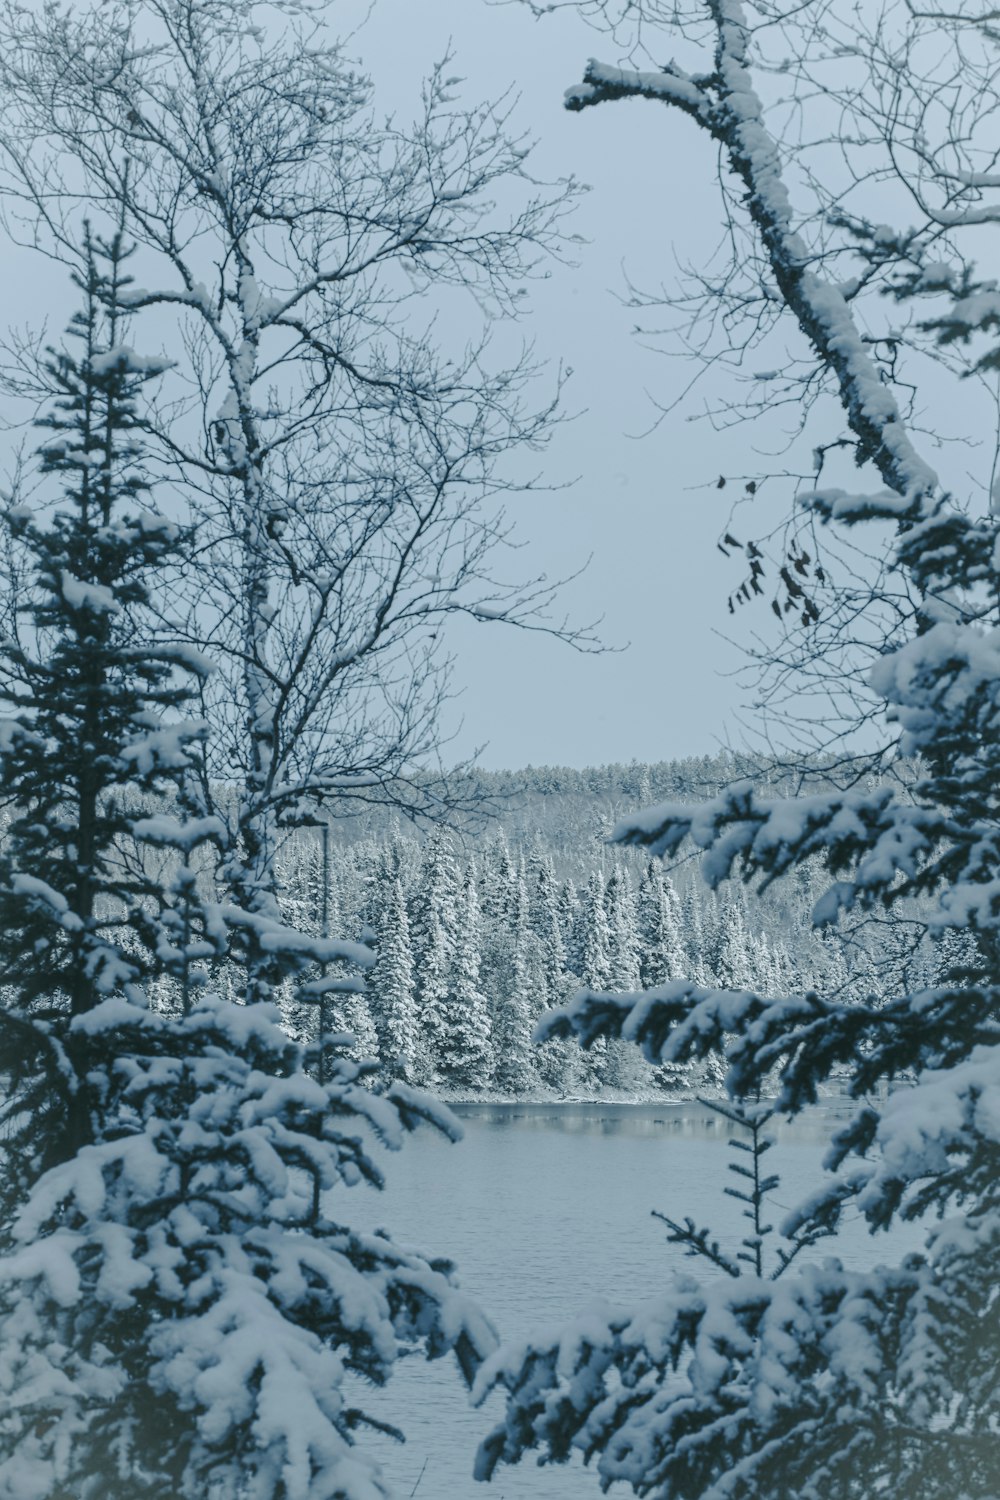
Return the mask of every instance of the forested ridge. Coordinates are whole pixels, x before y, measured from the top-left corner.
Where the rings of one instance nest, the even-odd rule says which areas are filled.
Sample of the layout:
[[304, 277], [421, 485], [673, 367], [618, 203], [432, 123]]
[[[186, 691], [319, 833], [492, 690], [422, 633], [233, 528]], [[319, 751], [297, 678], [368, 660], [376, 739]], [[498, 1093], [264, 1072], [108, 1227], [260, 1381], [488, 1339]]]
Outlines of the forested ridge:
[[[683, 976], [703, 984], [776, 995], [818, 989], [860, 999], [887, 994], [903, 973], [930, 981], [938, 963], [919, 922], [860, 923], [850, 942], [834, 942], [811, 926], [811, 911], [823, 888], [821, 869], [802, 868], [794, 880], [751, 900], [738, 882], [707, 891], [690, 860], [665, 870], [661, 861], [609, 842], [612, 828], [632, 810], [666, 799], [704, 797], [742, 780], [759, 791], [782, 792], [794, 777], [827, 786], [836, 770], [819, 762], [794, 768], [728, 752], [677, 761], [463, 773], [454, 798], [484, 811], [455, 829], [420, 830], [395, 809], [330, 820], [327, 899], [324, 907], [321, 828], [300, 829], [287, 838], [279, 859], [283, 912], [289, 924], [318, 936], [325, 917], [333, 937], [369, 941], [378, 956], [360, 991], [329, 995], [324, 1020], [329, 1030], [353, 1034], [352, 1055], [378, 1058], [384, 1069], [452, 1096], [577, 1097], [680, 1096], [722, 1084], [720, 1063], [653, 1068], [632, 1043], [616, 1041], [585, 1051], [559, 1040], [533, 1047], [530, 1037], [540, 1016], [583, 990], [633, 993]], [[317, 1006], [303, 1004], [291, 982], [282, 997], [291, 1027], [306, 1041], [318, 1031]]]

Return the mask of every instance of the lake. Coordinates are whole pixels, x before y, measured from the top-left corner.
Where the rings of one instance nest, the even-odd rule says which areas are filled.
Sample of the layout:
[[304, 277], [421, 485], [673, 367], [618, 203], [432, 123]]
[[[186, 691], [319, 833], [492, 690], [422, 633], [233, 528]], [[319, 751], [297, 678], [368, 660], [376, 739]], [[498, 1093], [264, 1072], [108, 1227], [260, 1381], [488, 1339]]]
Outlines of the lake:
[[[734, 1128], [699, 1104], [584, 1105], [469, 1105], [456, 1107], [466, 1138], [454, 1146], [428, 1130], [418, 1132], [397, 1155], [382, 1158], [389, 1180], [385, 1192], [353, 1188], [350, 1219], [359, 1229], [385, 1224], [397, 1242], [456, 1260], [462, 1287], [478, 1300], [506, 1339], [554, 1328], [595, 1296], [623, 1304], [656, 1294], [673, 1269], [712, 1275], [712, 1268], [665, 1242], [666, 1227], [650, 1215], [653, 1208], [711, 1226], [727, 1247], [746, 1229], [739, 1204], [722, 1191], [734, 1178], [725, 1167], [740, 1155], [726, 1147]], [[500, 1470], [490, 1485], [475, 1484], [471, 1474], [476, 1445], [498, 1418], [499, 1396], [479, 1410], [471, 1408], [453, 1360], [429, 1363], [415, 1358], [401, 1363], [384, 1392], [364, 1393], [365, 1408], [400, 1426], [408, 1435], [406, 1445], [371, 1440], [400, 1500], [598, 1500], [597, 1475], [575, 1460], [569, 1465], [539, 1468], [532, 1461]], [[818, 1184], [824, 1147], [837, 1123], [851, 1112], [846, 1101], [828, 1101], [792, 1124], [775, 1119], [769, 1128], [778, 1141], [767, 1157], [768, 1170], [781, 1173], [772, 1222]], [[818, 1260], [833, 1254], [858, 1269], [897, 1257], [921, 1242], [915, 1225], [873, 1238], [858, 1218], [810, 1253]], [[631, 1488], [615, 1485], [610, 1493], [625, 1500]]]

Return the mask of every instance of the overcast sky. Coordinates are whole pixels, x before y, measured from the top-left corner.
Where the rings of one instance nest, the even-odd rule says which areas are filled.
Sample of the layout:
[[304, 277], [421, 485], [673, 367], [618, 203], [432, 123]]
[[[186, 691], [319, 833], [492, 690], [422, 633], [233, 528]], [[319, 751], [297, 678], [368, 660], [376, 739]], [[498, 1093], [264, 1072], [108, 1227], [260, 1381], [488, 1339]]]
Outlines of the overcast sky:
[[591, 186], [571, 227], [586, 238], [575, 269], [559, 268], [530, 298], [530, 327], [541, 357], [572, 367], [565, 405], [583, 414], [560, 433], [541, 462], [552, 484], [577, 478], [571, 488], [512, 506], [526, 550], [518, 561], [528, 571], [565, 577], [593, 555], [585, 575], [565, 590], [565, 608], [581, 623], [603, 614], [602, 638], [624, 651], [584, 656], [543, 637], [471, 625], [456, 634], [463, 728], [450, 750], [458, 757], [485, 743], [483, 765], [591, 764], [609, 760], [660, 759], [712, 750], [741, 731], [732, 719], [742, 694], [730, 674], [740, 665], [740, 654], [714, 632], [727, 629], [726, 595], [739, 579], [714, 547], [728, 512], [728, 496], [713, 487], [719, 471], [753, 472], [749, 431], [719, 438], [706, 423], [685, 420], [700, 408], [695, 398], [644, 438], [655, 414], [647, 393], [668, 401], [692, 378], [690, 364], [645, 351], [631, 334], [636, 315], [620, 305], [625, 268], [639, 284], [654, 287], [675, 278], [675, 258], [702, 262], [719, 238], [720, 210], [712, 149], [686, 120], [641, 100], [569, 115], [561, 106], [564, 89], [578, 80], [588, 55], [614, 60], [614, 47], [570, 12], [536, 22], [521, 5], [490, 6], [483, 0], [378, 0], [353, 45], [376, 83], [377, 97], [406, 115], [420, 78], [450, 43], [470, 101], [514, 86], [520, 96], [516, 119], [539, 140], [533, 168], [545, 177], [575, 176]]
[[[721, 215], [713, 149], [691, 124], [664, 107], [636, 100], [569, 115], [561, 106], [564, 89], [579, 80], [588, 55], [615, 61], [615, 46], [570, 11], [535, 21], [524, 6], [473, 0], [376, 0], [370, 9], [364, 0], [335, 0], [330, 13], [342, 34], [358, 28], [348, 47], [374, 79], [377, 105], [405, 121], [415, 114], [421, 80], [450, 47], [470, 105], [512, 89], [519, 96], [513, 124], [539, 142], [528, 167], [545, 180], [573, 176], [591, 186], [567, 229], [583, 237], [575, 266], [559, 267], [531, 290], [525, 324], [541, 360], [571, 369], [564, 409], [578, 416], [562, 428], [537, 464], [552, 492], [513, 497], [510, 508], [524, 550], [510, 561], [509, 575], [563, 577], [588, 567], [562, 594], [562, 609], [581, 626], [602, 615], [601, 637], [611, 649], [604, 655], [581, 654], [544, 635], [467, 622], [452, 631], [458, 699], [451, 707], [446, 762], [464, 759], [480, 746], [485, 767], [662, 759], [708, 752], [744, 736], [735, 716], [746, 695], [733, 677], [744, 658], [718, 633], [767, 621], [726, 614], [726, 595], [743, 579], [738, 560], [727, 564], [714, 545], [727, 520], [731, 492], [714, 488], [719, 473], [750, 475], [768, 462], [755, 457], [753, 443], [773, 446], [774, 436], [744, 427], [722, 436], [694, 418], [704, 398], [694, 395], [650, 433], [656, 414], [650, 397], [669, 403], [692, 379], [691, 363], [646, 350], [632, 333], [636, 315], [621, 304], [627, 271], [640, 287], [673, 286], [678, 260], [703, 266], [719, 239]], [[9, 316], [37, 323], [35, 308], [49, 309], [49, 336], [56, 336], [73, 291], [61, 269], [8, 246], [3, 249], [5, 284], [20, 289]]]

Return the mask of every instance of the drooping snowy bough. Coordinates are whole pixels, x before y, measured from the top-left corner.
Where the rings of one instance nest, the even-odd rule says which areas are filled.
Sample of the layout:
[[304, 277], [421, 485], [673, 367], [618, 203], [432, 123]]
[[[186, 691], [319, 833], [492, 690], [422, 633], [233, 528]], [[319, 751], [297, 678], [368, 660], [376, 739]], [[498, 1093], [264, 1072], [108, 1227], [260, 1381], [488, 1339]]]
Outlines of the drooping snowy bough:
[[[741, 185], [756, 235], [762, 291], [799, 325], [817, 381], [839, 400], [847, 433], [837, 438], [880, 475], [882, 491], [809, 490], [799, 502], [831, 527], [877, 520], [895, 527], [892, 566], [907, 608], [867, 680], [916, 775], [906, 784], [821, 790], [796, 800], [771, 800], [740, 784], [702, 805], [660, 804], [620, 823], [614, 838], [664, 856], [693, 847], [710, 886], [732, 877], [766, 885], [818, 860], [831, 879], [812, 916], [816, 924], [916, 907], [933, 938], [956, 957], [939, 982], [866, 1004], [810, 993], [777, 998], [674, 980], [638, 995], [584, 994], [540, 1023], [538, 1036], [630, 1037], [656, 1062], [676, 1063], [724, 1050], [731, 1092], [744, 1098], [776, 1078], [780, 1108], [794, 1114], [813, 1102], [824, 1083], [845, 1074], [858, 1109], [831, 1142], [827, 1183], [785, 1223], [786, 1232], [835, 1225], [846, 1210], [862, 1213], [874, 1230], [927, 1215], [924, 1253], [866, 1273], [846, 1270], [833, 1256], [772, 1281], [751, 1274], [702, 1285], [685, 1276], [647, 1300], [588, 1309], [560, 1335], [500, 1350], [479, 1372], [477, 1394], [504, 1387], [507, 1414], [479, 1451], [479, 1477], [536, 1449], [543, 1461], [593, 1457], [605, 1486], [619, 1480], [659, 1500], [842, 1500], [904, 1495], [929, 1500], [985, 1500], [1000, 1493], [1000, 881], [1000, 621], [997, 614], [1000, 519], [994, 509], [956, 504], [916, 449], [889, 367], [860, 328], [851, 305], [859, 287], [826, 279], [824, 268], [843, 256], [799, 236], [784, 179], [784, 157], [750, 77], [757, 29], [802, 23], [798, 81], [806, 79], [809, 59], [834, 52], [836, 7], [705, 0], [690, 22], [714, 36], [714, 64], [697, 74], [670, 65], [648, 74], [590, 64], [583, 83], [568, 92], [570, 109], [637, 95], [681, 109], [720, 144], [724, 170]], [[931, 338], [971, 340], [996, 326], [995, 302], [959, 261], [932, 276], [926, 267], [943, 222], [932, 188], [948, 198], [949, 229], [997, 221], [997, 174], [955, 164], [978, 148], [969, 108], [967, 133], [931, 146], [914, 135], [909, 146], [922, 165], [913, 182], [925, 225], [896, 236], [854, 224], [856, 250], [898, 299], [934, 294], [954, 304], [924, 321]], [[896, 80], [896, 130], [909, 119], [903, 58], [927, 58], [928, 32], [939, 31], [938, 55], [980, 57], [997, 43], [985, 17], [939, 16], [910, 6], [893, 11], [907, 46], [890, 55], [887, 16], [846, 54], [871, 64], [873, 83], [846, 106], [874, 119], [880, 82]], [[639, 5], [644, 17], [664, 20], [664, 7]], [[928, 75], [913, 72], [917, 102]]]
[[404, 1349], [455, 1355], [467, 1381], [496, 1340], [486, 1320], [455, 1288], [449, 1264], [397, 1248], [384, 1231], [361, 1235], [350, 1228], [349, 1188], [382, 1182], [379, 1149], [395, 1150], [420, 1122], [457, 1137], [452, 1117], [406, 1085], [374, 1082], [375, 1065], [350, 1061], [343, 1036], [319, 1060], [288, 1039], [275, 1006], [221, 1000], [211, 982], [247, 927], [283, 976], [341, 961], [364, 967], [373, 956], [360, 945], [306, 935], [211, 895], [227, 829], [202, 806], [204, 723], [190, 714], [191, 653], [150, 644], [147, 628], [159, 571], [186, 552], [188, 534], [154, 510], [146, 493], [137, 393], [160, 369], [127, 346], [122, 236], [105, 245], [87, 233], [83, 309], [71, 325], [83, 352], [53, 354], [38, 373], [51, 387], [40, 491], [5, 510], [6, 626], [0, 649], [0, 796], [9, 814], [0, 855], [0, 1346], [0, 1497], [13, 1500], [375, 1500], [389, 1493], [364, 1445], [364, 1387], [384, 1382]]

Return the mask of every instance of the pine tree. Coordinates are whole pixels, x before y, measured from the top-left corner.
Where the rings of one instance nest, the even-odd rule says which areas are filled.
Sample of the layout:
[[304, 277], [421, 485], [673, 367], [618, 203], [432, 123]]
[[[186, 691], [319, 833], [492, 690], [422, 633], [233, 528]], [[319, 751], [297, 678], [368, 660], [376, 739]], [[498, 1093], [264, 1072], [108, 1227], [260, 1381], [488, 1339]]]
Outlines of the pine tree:
[[383, 1069], [390, 1075], [407, 1080], [413, 1076], [418, 1048], [414, 969], [406, 902], [401, 882], [395, 877], [379, 923], [378, 957], [368, 983]]
[[523, 878], [514, 877], [512, 918], [504, 950], [502, 968], [498, 964], [499, 986], [493, 998], [492, 1029], [494, 1048], [494, 1084], [500, 1090], [515, 1096], [530, 1091], [536, 1080], [535, 1058], [531, 1043], [536, 1008], [532, 992], [528, 955], [530, 932], [527, 894]]
[[640, 987], [640, 943], [636, 900], [628, 870], [623, 866], [615, 866], [608, 880], [605, 895], [609, 932], [609, 961], [612, 977], [611, 988], [618, 991], [634, 991]]
[[557, 900], [557, 914], [560, 938], [565, 952], [566, 971], [579, 979], [583, 970], [583, 959], [582, 948], [579, 940], [583, 931], [580, 915], [580, 903], [578, 891], [572, 879], [567, 879], [560, 887]]
[[449, 993], [457, 923], [457, 904], [460, 882], [450, 834], [439, 829], [428, 842], [422, 869], [420, 889], [415, 896], [414, 916], [411, 925], [416, 983], [419, 1047], [415, 1061], [417, 1079], [424, 1084], [437, 1076], [440, 1070], [445, 1028], [444, 1012]]
[[[0, 645], [0, 687], [8, 712], [0, 727], [0, 796], [13, 811], [0, 854], [0, 935], [3, 1054], [9, 1073], [6, 1183], [17, 1194], [43, 1166], [70, 1156], [94, 1137], [97, 1105], [73, 1026], [113, 993], [140, 998], [139, 981], [162, 968], [153, 949], [162, 933], [145, 920], [162, 905], [162, 891], [144, 868], [157, 841], [142, 837], [155, 829], [144, 817], [190, 772], [201, 729], [169, 718], [191, 695], [187, 653], [167, 649], [136, 651], [136, 634], [149, 626], [149, 578], [177, 553], [179, 529], [145, 507], [136, 403], [140, 388], [163, 371], [158, 361], [139, 358], [122, 342], [126, 249], [119, 235], [106, 244], [86, 231], [86, 273], [74, 278], [84, 302], [68, 329], [80, 353], [50, 351], [44, 371], [53, 393], [53, 408], [38, 424], [48, 435], [40, 454], [41, 473], [61, 486], [56, 510], [47, 524], [26, 506], [14, 505], [5, 514], [16, 570], [10, 579], [9, 626]], [[209, 820], [199, 830], [202, 839], [221, 830]]]
[[491, 1023], [480, 981], [482, 935], [475, 865], [470, 863], [460, 898], [449, 988], [441, 1009], [442, 1026], [438, 1065], [440, 1081], [450, 1088], [467, 1091], [485, 1088], [492, 1071]]
[[[211, 972], [241, 929], [289, 963], [368, 962], [358, 946], [296, 933], [271, 918], [215, 901], [198, 858], [226, 837], [222, 823], [200, 811], [202, 725], [184, 717], [186, 653], [149, 647], [143, 630], [149, 593], [183, 537], [143, 506], [134, 394], [156, 369], [121, 342], [122, 246], [89, 240], [83, 311], [71, 328], [84, 342], [83, 357], [54, 356], [47, 369], [58, 393], [41, 467], [63, 490], [48, 526], [18, 508], [7, 515], [26, 562], [12, 630], [3, 645], [3, 689], [11, 712], [3, 723], [0, 786], [14, 808], [0, 863], [4, 1189], [0, 1244], [0, 1494], [23, 1500], [192, 1500], [254, 1493], [261, 1500], [366, 1500], [385, 1493], [377, 1468], [358, 1448], [357, 1386], [389, 1377], [399, 1344], [421, 1343], [430, 1355], [454, 1351], [467, 1377], [494, 1340], [486, 1323], [452, 1287], [447, 1267], [345, 1227], [345, 1190], [362, 1179], [380, 1185], [381, 1169], [364, 1142], [372, 1133], [392, 1148], [422, 1119], [455, 1137], [455, 1122], [404, 1086], [366, 1088], [368, 1070], [341, 1056], [310, 1078], [303, 1052], [282, 1032], [274, 1006], [223, 1001], [211, 990]], [[178, 1001], [159, 1013], [148, 1006], [142, 980], [164, 976]]]
[[[797, 517], [783, 537], [773, 602], [783, 633], [764, 655], [763, 702], [785, 692], [793, 728], [805, 736], [825, 720], [834, 752], [831, 777], [798, 777], [783, 795], [733, 778], [697, 806], [675, 801], [619, 825], [619, 840], [667, 857], [697, 850], [706, 883], [765, 890], [819, 866], [824, 885], [809, 920], [841, 933], [853, 959], [862, 923], [874, 927], [873, 959], [889, 934], [889, 993], [797, 992], [776, 997], [677, 980], [642, 998], [584, 995], [551, 1024], [589, 1044], [596, 1035], [633, 1037], [652, 1059], [693, 1060], [726, 1048], [730, 1097], [749, 1102], [774, 1074], [780, 1111], [797, 1116], [845, 1068], [852, 1114], [832, 1135], [824, 1179], [783, 1224], [788, 1232], [828, 1229], [854, 1211], [874, 1230], [919, 1223], [923, 1249], [861, 1271], [830, 1257], [772, 1281], [756, 1275], [680, 1281], [619, 1310], [588, 1311], [586, 1326], [502, 1355], [489, 1374], [509, 1392], [506, 1417], [481, 1450], [479, 1479], [533, 1447], [552, 1460], [576, 1450], [597, 1458], [601, 1483], [669, 1500], [865, 1500], [878, 1496], [994, 1500], [1000, 1474], [1000, 1194], [1000, 739], [999, 489], [991, 460], [970, 474], [967, 445], [949, 475], [946, 442], [931, 446], [909, 413], [941, 406], [936, 371], [983, 375], [1000, 367], [996, 281], [975, 276], [975, 236], [996, 221], [996, 175], [989, 171], [1000, 85], [989, 11], [969, 6], [751, 6], [740, 0], [708, 0], [689, 7], [637, 7], [641, 38], [615, 34], [616, 45], [658, 58], [657, 9], [687, 57], [656, 69], [592, 63], [568, 102], [577, 110], [630, 98], [657, 99], [660, 125], [673, 113], [712, 144], [737, 258], [706, 282], [692, 314], [754, 342], [765, 305], [795, 340], [795, 388], [821, 388], [834, 418], [814, 456], [817, 471], [846, 446], [848, 460], [817, 487], [795, 486]], [[967, 958], [929, 985], [906, 975], [920, 925], [968, 940]], [[884, 731], [876, 754], [893, 772], [878, 782], [860, 773], [876, 760], [844, 756], [845, 730]], [[815, 561], [816, 536], [823, 551], [851, 547], [840, 583]], [[874, 224], [869, 216], [876, 181], [889, 216], [905, 201], [903, 220]], [[839, 120], [833, 176], [815, 147]], [[922, 395], [920, 356], [947, 347]], [[782, 109], [772, 110], [771, 69], [781, 70]], [[763, 549], [746, 545], [757, 587]], [[595, 7], [612, 26], [628, 7]]]

